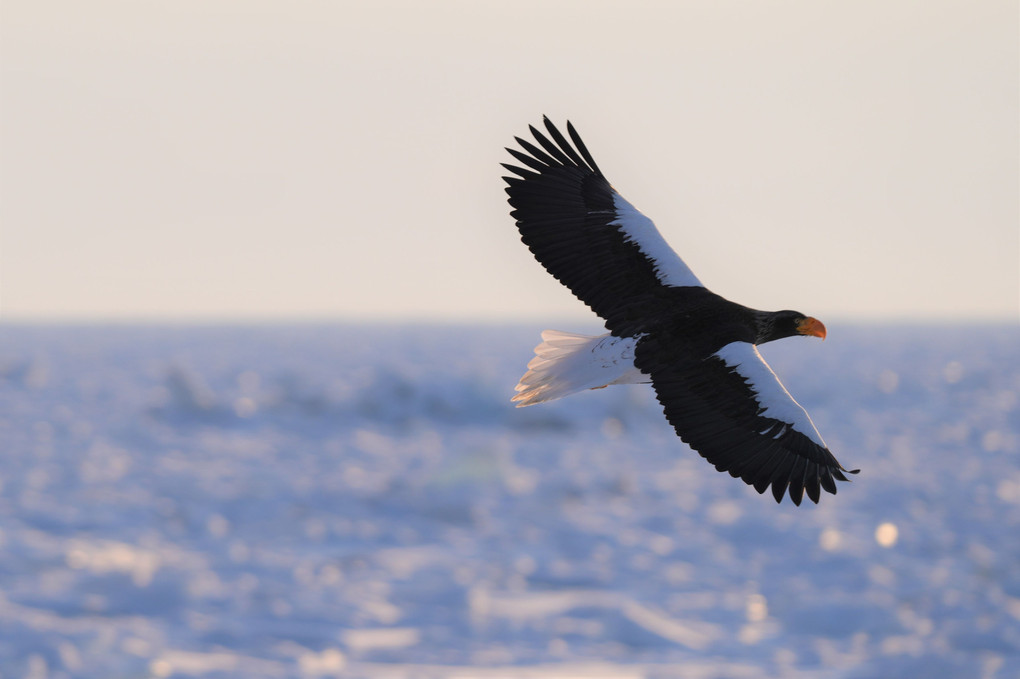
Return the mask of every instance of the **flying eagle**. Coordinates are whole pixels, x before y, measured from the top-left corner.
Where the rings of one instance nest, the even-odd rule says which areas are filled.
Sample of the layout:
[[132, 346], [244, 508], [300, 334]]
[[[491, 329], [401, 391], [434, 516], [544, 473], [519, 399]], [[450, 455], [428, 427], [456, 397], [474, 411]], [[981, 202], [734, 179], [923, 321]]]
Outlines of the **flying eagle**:
[[544, 268], [604, 320], [608, 334], [595, 337], [546, 330], [512, 400], [520, 407], [555, 399], [580, 391], [625, 383], [651, 383], [667, 419], [681, 439], [721, 471], [742, 479], [762, 494], [770, 486], [778, 503], [786, 492], [797, 506], [805, 493], [817, 504], [821, 489], [836, 494], [836, 480], [847, 481], [846, 470], [831, 453], [805, 410], [795, 401], [759, 353], [756, 345], [799, 334], [824, 338], [827, 330], [819, 320], [795, 311], [762, 312], [729, 301], [705, 288], [679, 256], [670, 248], [651, 221], [613, 189], [571, 124], [567, 122], [568, 141], [546, 116], [544, 122], [548, 137], [533, 126], [529, 127], [538, 145], [517, 137], [522, 150], [506, 149], [522, 166], [503, 164], [514, 176], [504, 177], [513, 217], [524, 242]]

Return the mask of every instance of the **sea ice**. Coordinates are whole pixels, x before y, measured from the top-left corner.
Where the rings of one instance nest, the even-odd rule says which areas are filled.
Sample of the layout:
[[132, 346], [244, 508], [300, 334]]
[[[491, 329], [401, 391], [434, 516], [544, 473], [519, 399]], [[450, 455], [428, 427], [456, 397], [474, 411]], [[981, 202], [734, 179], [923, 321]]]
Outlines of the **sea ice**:
[[797, 338], [766, 346], [762, 352], [844, 464], [863, 471], [817, 506], [780, 504], [714, 469], [674, 437], [647, 385], [616, 386], [521, 410], [509, 402], [540, 327], [344, 326], [0, 326], [0, 677], [564, 677], [1020, 677], [1020, 330], [1014, 326], [925, 326], [897, 328], [832, 324], [825, 344]]

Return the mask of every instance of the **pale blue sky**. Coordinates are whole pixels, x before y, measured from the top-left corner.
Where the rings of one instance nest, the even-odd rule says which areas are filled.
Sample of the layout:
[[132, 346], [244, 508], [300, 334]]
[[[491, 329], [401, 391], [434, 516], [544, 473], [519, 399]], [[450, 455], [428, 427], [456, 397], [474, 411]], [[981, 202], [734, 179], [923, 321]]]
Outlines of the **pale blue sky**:
[[0, 10], [0, 181], [0, 319], [452, 319], [591, 318], [581, 305], [540, 268], [518, 240], [502, 190], [502, 148], [547, 113], [558, 122], [571, 118], [615, 187], [649, 216], [706, 286], [741, 303], [768, 309], [795, 308], [824, 319], [1017, 319], [1020, 296], [1020, 218], [1018, 214], [1018, 19], [1016, 2], [830, 2], [804, 1], [598, 2], [50, 2], [6, 0]]

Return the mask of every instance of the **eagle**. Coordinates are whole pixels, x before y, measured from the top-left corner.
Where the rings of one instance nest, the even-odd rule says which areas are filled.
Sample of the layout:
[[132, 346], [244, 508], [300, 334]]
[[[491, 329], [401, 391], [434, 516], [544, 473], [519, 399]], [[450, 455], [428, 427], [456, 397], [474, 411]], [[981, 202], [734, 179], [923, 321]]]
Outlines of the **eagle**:
[[717, 469], [743, 481], [762, 494], [769, 488], [778, 503], [787, 495], [799, 507], [805, 493], [816, 504], [822, 490], [835, 495], [837, 483], [860, 471], [845, 469], [831, 453], [805, 409], [789, 393], [758, 351], [758, 345], [798, 335], [826, 338], [823, 322], [795, 310], [761, 311], [732, 302], [708, 290], [666, 242], [653, 223], [610, 185], [570, 121], [566, 125], [569, 141], [547, 117], [543, 119], [546, 134], [529, 125], [535, 143], [515, 136], [520, 149], [506, 148], [519, 165], [502, 163], [512, 175], [503, 177], [511, 211], [522, 240], [543, 267], [605, 321], [607, 333], [596, 337], [546, 329], [512, 400], [519, 408], [614, 384], [651, 383], [666, 418], [680, 438]]

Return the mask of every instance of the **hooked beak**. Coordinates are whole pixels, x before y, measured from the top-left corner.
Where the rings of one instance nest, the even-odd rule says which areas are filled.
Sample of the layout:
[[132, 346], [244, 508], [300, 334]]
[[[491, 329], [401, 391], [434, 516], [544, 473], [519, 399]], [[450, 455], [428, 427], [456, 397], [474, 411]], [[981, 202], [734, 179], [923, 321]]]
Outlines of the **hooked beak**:
[[803, 335], [820, 337], [823, 341], [826, 337], [826, 328], [822, 322], [812, 317], [805, 317], [797, 323], [797, 330], [799, 334]]

